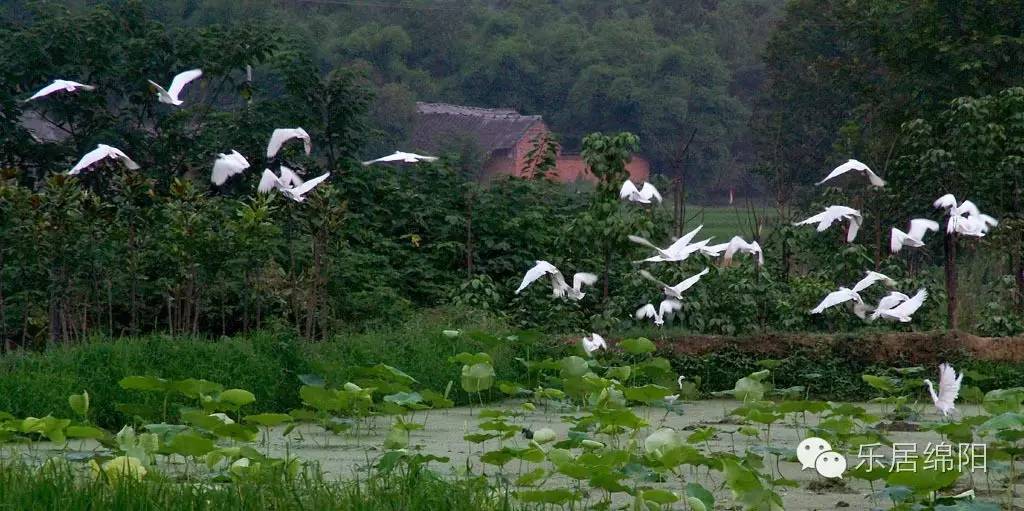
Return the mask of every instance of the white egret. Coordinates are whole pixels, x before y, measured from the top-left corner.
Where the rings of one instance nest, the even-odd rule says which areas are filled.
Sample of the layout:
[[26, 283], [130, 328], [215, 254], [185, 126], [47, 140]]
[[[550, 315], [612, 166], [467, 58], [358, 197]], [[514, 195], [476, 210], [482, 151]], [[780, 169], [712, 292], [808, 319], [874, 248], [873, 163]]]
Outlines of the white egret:
[[757, 241], [747, 242], [739, 236], [735, 236], [727, 243], [707, 246], [700, 248], [700, 252], [704, 253], [710, 257], [717, 257], [724, 254], [723, 263], [727, 266], [731, 265], [734, 256], [738, 253], [747, 253], [757, 257], [757, 261], [759, 265], [764, 265], [763, 251]]
[[56, 79], [50, 84], [41, 89], [25, 101], [30, 101], [47, 96], [56, 92], [73, 92], [79, 89], [86, 91], [91, 91], [95, 89], [95, 86], [88, 85], [68, 80]]
[[607, 350], [607, 345], [603, 337], [596, 333], [591, 333], [591, 336], [582, 338], [582, 346], [588, 355], [599, 349]]
[[911, 299], [910, 297], [898, 291], [890, 291], [890, 293], [881, 299], [875, 309], [891, 309], [904, 302]]
[[421, 155], [420, 154], [397, 151], [395, 153], [376, 159], [362, 162], [363, 166], [367, 166], [379, 163], [408, 163], [431, 162], [438, 160], [438, 157]]
[[211, 176], [211, 182], [218, 186], [222, 185], [230, 177], [241, 173], [251, 166], [244, 156], [237, 152], [237, 149], [228, 154], [220, 153], [214, 164]]
[[292, 139], [299, 139], [303, 141], [305, 153], [309, 155], [312, 149], [311, 139], [308, 133], [302, 127], [296, 128], [283, 128], [275, 129], [271, 137], [267, 147], [267, 151], [266, 155], [268, 159], [275, 157], [283, 144]]
[[928, 231], [937, 231], [940, 227], [937, 222], [927, 219], [911, 219], [908, 231], [904, 232], [894, 227], [891, 230], [891, 235], [890, 248], [892, 253], [897, 253], [905, 246], [914, 248], [924, 246], [923, 238]]
[[976, 205], [970, 199], [958, 204], [953, 194], [946, 194], [937, 199], [933, 204], [937, 208], [946, 209], [949, 216], [946, 233], [956, 233], [970, 236], [981, 237], [985, 235], [991, 227], [998, 225], [998, 221], [993, 217], [981, 213]]
[[871, 314], [871, 319], [877, 319], [880, 317], [891, 321], [910, 322], [912, 314], [920, 308], [927, 297], [927, 291], [921, 288], [914, 296], [901, 302], [894, 306], [886, 308], [878, 308]]
[[866, 164], [854, 159], [849, 159], [848, 161], [837, 167], [833, 170], [821, 181], [815, 184], [820, 185], [831, 179], [851, 171], [863, 173], [868, 179], [871, 185], [880, 188], [885, 186], [886, 182], [873, 172]]
[[661, 286], [662, 290], [667, 297], [676, 299], [681, 298], [683, 292], [687, 290], [697, 283], [701, 277], [705, 275], [710, 271], [705, 267], [702, 271], [685, 279], [678, 284], [671, 286], [661, 281], [645, 270], [641, 270], [640, 273], [643, 277]]
[[620, 199], [625, 199], [634, 202], [645, 204], [650, 204], [652, 199], [656, 199], [659, 203], [662, 202], [662, 196], [655, 187], [648, 182], [644, 182], [640, 189], [628, 178], [623, 183], [619, 195]]
[[678, 250], [675, 255], [667, 258], [660, 254], [655, 255], [635, 262], [674, 262], [686, 260], [689, 256], [702, 250], [710, 242], [711, 238], [710, 238], [687, 245]]
[[287, 167], [281, 165], [281, 177], [276, 176], [270, 169], [265, 169], [262, 175], [258, 188], [258, 193], [267, 193], [274, 189], [283, 190], [294, 188], [303, 184], [303, 180]]
[[859, 294], [848, 288], [841, 286], [838, 290], [830, 293], [814, 308], [810, 310], [810, 314], [821, 314], [825, 309], [850, 301], [857, 303], [863, 302]]
[[891, 287], [896, 285], [896, 283], [892, 278], [880, 273], [872, 271], [867, 271], [864, 277], [853, 286], [852, 291], [858, 293], [869, 287], [877, 282], [882, 282], [887, 286]]
[[833, 205], [827, 207], [824, 211], [794, 224], [797, 226], [817, 223], [817, 231], [822, 232], [829, 228], [835, 222], [841, 220], [849, 220], [849, 227], [846, 238], [847, 242], [852, 242], [855, 238], [863, 219], [859, 211], [845, 206]]
[[128, 169], [135, 170], [141, 168], [123, 152], [115, 147], [103, 144], [98, 144], [97, 148], [84, 155], [80, 160], [68, 173], [68, 175], [76, 175], [100, 161], [108, 158], [113, 160], [122, 162]]
[[286, 196], [297, 202], [304, 202], [306, 193], [308, 193], [321, 183], [330, 177], [330, 173], [328, 172], [291, 188], [283, 189], [280, 191]]
[[[700, 243], [691, 245], [690, 242], [702, 228], [704, 226], [701, 225], [674, 241], [668, 248], [661, 249], [645, 238], [633, 235], [627, 236], [630, 241], [656, 250], [659, 254], [637, 262], [661, 262], [680, 261], [684, 260], [699, 249], [702, 245]], [[711, 239], [703, 241], [704, 245]]]
[[986, 235], [991, 227], [998, 225], [998, 221], [994, 218], [985, 214], [980, 213], [963, 218], [959, 217], [950, 219], [955, 223], [954, 230], [959, 234], [976, 237], [982, 237]]
[[561, 298], [567, 297], [573, 300], [581, 300], [586, 294], [581, 291], [584, 285], [594, 285], [598, 279], [596, 274], [580, 272], [573, 275], [573, 285], [569, 286], [561, 272], [553, 265], [547, 261], [539, 260], [525, 275], [519, 287], [515, 290], [515, 294], [519, 294], [523, 289], [547, 274], [551, 277], [552, 289], [552, 295]]
[[682, 308], [682, 303], [674, 299], [664, 299], [656, 310], [653, 304], [649, 303], [639, 309], [633, 314], [637, 320], [647, 318], [652, 319], [655, 325], [662, 326], [667, 318], [671, 320], [675, 313]]
[[170, 87], [166, 89], [151, 80], [147, 81], [157, 89], [157, 97], [160, 102], [177, 106], [183, 104], [183, 101], [178, 98], [186, 85], [192, 81], [202, 76], [202, 70], [198, 69], [194, 69], [180, 73], [173, 78]]
[[939, 389], [937, 394], [934, 388], [932, 381], [928, 379], [922, 380], [927, 386], [935, 407], [946, 417], [955, 410], [955, 402], [958, 396], [963, 376], [962, 372], [958, 375], [952, 366], [946, 363], [939, 364]]

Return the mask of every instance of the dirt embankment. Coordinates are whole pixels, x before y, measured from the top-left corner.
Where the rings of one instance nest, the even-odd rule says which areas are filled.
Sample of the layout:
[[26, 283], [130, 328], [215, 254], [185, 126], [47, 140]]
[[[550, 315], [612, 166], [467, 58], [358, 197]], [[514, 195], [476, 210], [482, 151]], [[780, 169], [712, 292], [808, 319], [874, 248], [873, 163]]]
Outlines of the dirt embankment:
[[771, 333], [742, 336], [712, 336], [702, 335], [684, 336], [657, 342], [661, 351], [683, 355], [700, 355], [728, 350], [754, 354], [768, 358], [784, 358], [794, 351], [819, 350], [824, 354], [828, 353], [871, 362], [881, 362], [897, 360], [918, 364], [931, 364], [954, 358], [970, 357], [981, 360], [1024, 363], [1024, 336], [992, 338], [978, 336], [956, 331], [935, 331], [931, 332], [858, 334], [836, 334], [832, 335]]

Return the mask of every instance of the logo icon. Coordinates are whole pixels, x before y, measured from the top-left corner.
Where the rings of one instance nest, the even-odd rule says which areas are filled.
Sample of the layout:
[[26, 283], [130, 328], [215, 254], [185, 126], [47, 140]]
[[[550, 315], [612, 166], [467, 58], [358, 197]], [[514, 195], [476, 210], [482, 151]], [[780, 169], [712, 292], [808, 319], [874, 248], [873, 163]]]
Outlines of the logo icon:
[[814, 467], [821, 476], [828, 478], [840, 478], [847, 468], [847, 462], [844, 456], [833, 451], [826, 451], [817, 456]]
[[847, 468], [847, 462], [844, 456], [832, 450], [832, 447], [828, 441], [818, 437], [810, 437], [800, 442], [797, 447], [797, 457], [801, 464], [801, 470], [813, 468], [822, 476], [828, 478], [841, 477]]

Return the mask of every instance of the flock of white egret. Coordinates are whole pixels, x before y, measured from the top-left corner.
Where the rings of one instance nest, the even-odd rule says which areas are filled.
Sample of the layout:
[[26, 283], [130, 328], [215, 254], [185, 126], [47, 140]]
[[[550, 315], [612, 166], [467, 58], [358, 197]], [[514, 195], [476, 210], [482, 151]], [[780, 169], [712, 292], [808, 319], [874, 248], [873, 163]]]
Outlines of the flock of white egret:
[[[826, 296], [810, 313], [818, 314], [831, 307], [851, 302], [853, 312], [863, 319], [909, 322], [927, 297], [927, 291], [921, 288], [912, 296], [893, 290], [873, 307], [866, 305], [859, 293], [879, 281], [891, 288], [897, 283], [879, 272], [867, 271], [866, 276], [850, 288], [842, 287]], [[713, 259], [721, 256], [724, 266], [730, 266], [736, 253], [756, 256], [759, 265], [764, 263], [763, 251], [757, 241], [747, 241], [736, 235], [727, 243], [710, 245], [711, 238], [692, 242], [703, 226], [699, 226], [663, 249], [643, 237], [629, 236], [630, 241], [654, 250], [654, 254], [635, 263], [681, 262], [697, 252]], [[953, 195], [947, 194], [934, 201], [934, 207], [945, 210], [948, 216], [947, 233], [978, 237], [984, 236], [999, 221], [982, 213], [969, 199], [959, 203]], [[673, 319], [682, 307], [681, 296], [710, 271], [706, 268], [674, 285], [666, 284], [646, 270], [641, 270], [640, 275], [658, 286], [665, 297], [657, 306], [648, 302], [634, 313], [635, 319], [649, 319], [659, 326]], [[526, 273], [515, 294], [545, 276], [550, 277], [553, 297], [575, 300], [584, 299], [584, 286], [592, 286], [599, 280], [595, 273], [578, 272], [573, 275], [571, 286], [555, 265], [539, 259]], [[268, 193], [275, 189], [293, 201], [303, 202], [306, 194], [330, 177], [330, 173], [305, 181], [285, 165], [278, 165], [280, 176], [265, 168], [257, 189], [259, 193]], [[853, 242], [864, 219], [858, 210], [843, 205], [833, 205], [795, 225], [816, 225], [817, 232], [822, 232], [838, 222], [848, 222], [846, 241]], [[916, 248], [924, 246], [924, 237], [930, 231], [939, 231], [939, 224], [932, 219], [911, 219], [907, 232], [892, 227], [890, 247], [894, 254], [905, 247]], [[931, 381], [925, 380], [936, 407], [945, 415], [953, 410], [961, 379], [947, 363], [940, 366], [939, 392], [935, 391]], [[106, 160], [117, 162], [132, 170], [141, 168], [126, 153], [111, 145], [98, 144], [97, 148], [84, 155], [67, 174], [77, 175]], [[219, 186], [250, 167], [248, 160], [236, 150], [218, 155], [213, 165], [211, 182]], [[167, 89], [150, 80], [159, 102], [179, 107], [185, 102], [179, 97], [186, 86], [203, 75], [199, 68], [177, 74]], [[286, 142], [301, 139], [306, 155], [312, 152], [312, 139], [302, 127], [275, 129], [268, 143], [266, 157], [272, 161]], [[646, 205], [662, 202], [662, 196], [650, 182], [644, 182], [639, 188], [627, 178], [620, 188], [619, 198], [631, 202]], [[886, 183], [866, 165], [853, 158], [830, 172], [818, 185], [851, 172], [863, 174], [870, 186], [881, 188]], [[58, 78], [25, 101], [39, 100], [53, 94], [92, 91], [97, 87]], [[436, 157], [399, 152], [362, 164], [435, 162]], [[607, 347], [605, 340], [596, 332], [582, 339], [582, 346], [588, 354]]]
[[[850, 287], [842, 287], [826, 296], [810, 313], [819, 314], [834, 306], [850, 302], [854, 314], [868, 322], [879, 319], [907, 323], [928, 297], [927, 290], [922, 288], [911, 296], [893, 289], [897, 284], [895, 280], [881, 273], [868, 270], [863, 278]], [[729, 267], [735, 254], [746, 253], [757, 257], [757, 264], [764, 264], [763, 252], [757, 241], [748, 242], [737, 235], [726, 243], [710, 245], [711, 238], [693, 242], [702, 227], [697, 228], [672, 242], [668, 247], [662, 248], [643, 237], [630, 235], [628, 240], [656, 251], [653, 255], [634, 263], [682, 262], [697, 252], [711, 258], [722, 256], [722, 264]], [[658, 326], [672, 320], [682, 307], [681, 296], [710, 272], [706, 268], [674, 285], [666, 284], [646, 270], [639, 270], [641, 276], [659, 286], [665, 297], [657, 306], [649, 302], [633, 313], [636, 319], [648, 319]], [[947, 193], [934, 202], [934, 208], [944, 209], [948, 217], [946, 233], [981, 237], [998, 224], [997, 220], [980, 212], [977, 206], [968, 200], [959, 203], [953, 195]], [[533, 282], [546, 275], [551, 277], [554, 297], [575, 300], [583, 299], [582, 286], [596, 284], [597, 276], [591, 273], [575, 273], [571, 288], [559, 270], [547, 261], [539, 260], [527, 272], [515, 293], [519, 293]], [[823, 232], [838, 222], [848, 222], [845, 239], [848, 243], [854, 241], [864, 219], [858, 210], [844, 205], [830, 205], [821, 212], [793, 225], [816, 225], [817, 232]], [[945, 416], [952, 411], [959, 391], [962, 374], [958, 376], [949, 364], [941, 364], [938, 393], [930, 380], [924, 380], [937, 409]], [[918, 248], [925, 245], [924, 238], [929, 231], [939, 231], [939, 223], [928, 218], [911, 219], [907, 232], [892, 227], [890, 247], [894, 254], [905, 247]], [[619, 197], [626, 201], [647, 205], [662, 201], [662, 196], [650, 182], [644, 182], [639, 188], [628, 178], [621, 187]], [[861, 174], [871, 187], [882, 188], [886, 182], [861, 161], [850, 159], [830, 172], [818, 185], [848, 173]], [[880, 282], [891, 290], [874, 307], [866, 304], [859, 293]], [[592, 333], [581, 340], [582, 347], [588, 355], [599, 349], [608, 349], [605, 340], [598, 333]]]
[[[331, 176], [329, 172], [307, 181], [303, 180], [297, 173], [283, 165], [278, 165], [280, 176], [265, 168], [257, 189], [259, 193], [268, 193], [274, 190], [297, 202], [304, 202], [306, 194]], [[67, 174], [77, 175], [90, 170], [103, 161], [117, 162], [132, 170], [136, 170], [141, 167], [122, 150], [106, 144], [98, 144], [97, 148], [84, 155], [80, 160]], [[228, 153], [222, 153], [215, 159], [210, 180], [215, 185], [220, 186], [233, 176], [240, 174], [250, 167], [249, 161], [235, 149]], [[177, 74], [167, 89], [151, 80], [147, 81], [155, 91], [159, 102], [180, 107], [184, 102], [180, 97], [186, 86], [202, 76], [202, 70], [194, 69]], [[274, 129], [268, 143], [266, 154], [268, 161], [273, 161], [283, 146], [291, 140], [301, 140], [306, 156], [312, 153], [312, 141], [310, 136], [302, 127]], [[25, 101], [34, 101], [56, 93], [69, 93], [77, 91], [94, 91], [97, 87], [68, 80], [57, 79], [31, 96]]]

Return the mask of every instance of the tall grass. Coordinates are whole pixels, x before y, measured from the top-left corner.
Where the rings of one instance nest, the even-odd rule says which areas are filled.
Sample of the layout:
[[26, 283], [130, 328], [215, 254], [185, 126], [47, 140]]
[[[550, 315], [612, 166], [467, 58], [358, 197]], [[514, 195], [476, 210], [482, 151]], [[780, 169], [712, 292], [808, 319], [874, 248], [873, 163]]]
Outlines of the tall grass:
[[0, 510], [57, 510], [66, 511], [89, 510], [119, 511], [140, 510], [213, 510], [222, 511], [245, 510], [360, 510], [429, 511], [439, 510], [474, 511], [504, 511], [524, 508], [514, 504], [510, 496], [492, 490], [482, 478], [447, 480], [427, 470], [391, 475], [374, 475], [355, 481], [329, 481], [316, 474], [307, 473], [292, 479], [278, 477], [228, 483], [195, 484], [148, 478], [143, 482], [127, 479], [112, 483], [78, 473], [66, 466], [43, 470], [16, 464], [0, 465]]
[[[459, 404], [468, 400], [458, 386], [459, 366], [448, 361], [448, 357], [463, 351], [489, 353], [499, 374], [509, 377], [520, 375], [523, 367], [516, 360], [534, 345], [532, 355], [540, 355], [541, 343], [522, 338], [519, 342], [508, 342], [508, 329], [501, 323], [486, 317], [464, 317], [452, 312], [426, 311], [397, 328], [336, 336], [327, 341], [314, 343], [301, 340], [290, 330], [282, 329], [217, 340], [158, 336], [109, 340], [96, 338], [82, 344], [38, 352], [19, 352], [0, 357], [0, 409], [21, 416], [74, 416], [66, 400], [70, 394], [88, 391], [91, 397], [91, 419], [103, 427], [118, 428], [133, 421], [132, 415], [118, 410], [119, 402], [144, 407], [159, 407], [162, 395], [123, 390], [117, 382], [127, 375], [151, 375], [170, 379], [201, 378], [252, 391], [258, 399], [244, 413], [282, 412], [299, 406], [300, 374], [317, 373], [334, 385], [351, 380], [357, 367], [383, 363], [398, 367], [418, 380], [422, 387], [443, 391], [449, 381], [454, 381], [452, 398]], [[471, 325], [456, 337], [445, 336], [442, 332], [456, 324]]]

